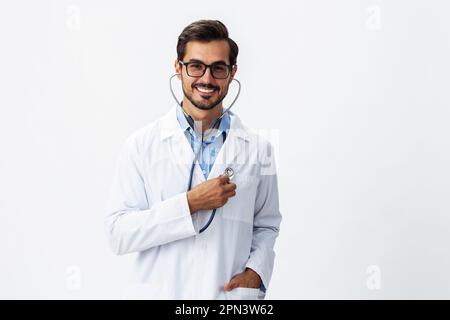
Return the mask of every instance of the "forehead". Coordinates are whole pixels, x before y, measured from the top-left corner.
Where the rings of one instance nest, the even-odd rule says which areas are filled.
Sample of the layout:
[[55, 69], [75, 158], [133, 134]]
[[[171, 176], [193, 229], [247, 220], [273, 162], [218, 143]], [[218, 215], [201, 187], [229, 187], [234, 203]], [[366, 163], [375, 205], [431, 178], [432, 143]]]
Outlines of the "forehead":
[[217, 61], [225, 61], [228, 65], [229, 61], [229, 52], [230, 50], [228, 42], [225, 40], [215, 40], [209, 42], [191, 41], [186, 44], [186, 49], [185, 54], [184, 61], [188, 61], [192, 59], [200, 60], [206, 64], [210, 64]]

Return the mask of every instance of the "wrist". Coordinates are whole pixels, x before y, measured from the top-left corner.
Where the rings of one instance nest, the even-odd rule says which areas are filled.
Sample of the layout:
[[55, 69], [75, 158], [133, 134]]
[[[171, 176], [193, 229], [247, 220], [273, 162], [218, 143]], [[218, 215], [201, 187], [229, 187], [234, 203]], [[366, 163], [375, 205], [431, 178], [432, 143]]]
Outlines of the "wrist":
[[192, 190], [187, 192], [187, 199], [190, 212], [192, 214], [199, 210], [197, 202], [195, 195]]
[[262, 280], [258, 273], [252, 269], [247, 267], [245, 271], [246, 273], [250, 274], [253, 279], [261, 284], [262, 282]]

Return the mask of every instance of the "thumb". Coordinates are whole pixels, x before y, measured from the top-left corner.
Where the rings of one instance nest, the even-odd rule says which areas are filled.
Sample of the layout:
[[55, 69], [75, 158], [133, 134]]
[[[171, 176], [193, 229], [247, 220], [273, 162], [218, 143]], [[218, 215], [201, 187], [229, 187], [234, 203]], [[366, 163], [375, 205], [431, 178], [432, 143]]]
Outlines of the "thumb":
[[218, 178], [222, 184], [226, 184], [230, 182], [230, 180], [228, 176], [223, 174], [221, 174]]

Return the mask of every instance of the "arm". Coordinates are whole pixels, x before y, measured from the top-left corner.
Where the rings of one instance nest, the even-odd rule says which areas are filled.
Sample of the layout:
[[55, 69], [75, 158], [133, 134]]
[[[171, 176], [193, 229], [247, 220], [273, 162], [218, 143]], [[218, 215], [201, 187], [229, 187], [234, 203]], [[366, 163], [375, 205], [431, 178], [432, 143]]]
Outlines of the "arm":
[[[254, 222], [254, 227], [252, 244], [250, 256], [244, 272], [238, 274], [232, 278], [229, 282], [224, 285], [224, 291], [230, 291], [237, 287], [252, 288], [259, 288], [265, 291], [270, 279], [273, 267], [274, 257], [273, 245], [278, 234], [279, 226], [281, 220], [281, 216], [278, 210], [278, 201], [276, 181], [276, 175], [266, 177], [272, 177], [265, 180], [269, 187], [273, 185], [275, 189], [267, 190], [261, 194], [259, 201], [264, 201], [257, 211], [258, 218], [258, 222]], [[276, 202], [272, 206], [268, 205], [272, 201]], [[262, 184], [259, 185], [264, 188]]]
[[174, 241], [192, 236], [196, 234], [192, 221], [186, 193], [179, 194], [156, 204], [148, 203], [141, 165], [138, 146], [135, 139], [131, 137], [127, 141], [120, 154], [117, 165], [105, 219], [105, 227], [110, 244], [114, 253], [120, 255], [144, 250]]
[[261, 278], [263, 289], [267, 288], [271, 277], [274, 263], [275, 253], [273, 249], [279, 230], [281, 219], [279, 208], [278, 183], [275, 168], [275, 163], [271, 146], [267, 146], [271, 149], [269, 163], [271, 169], [263, 171], [261, 177], [258, 188], [255, 204], [255, 210], [253, 232], [253, 237], [250, 255], [246, 267], [255, 271]]

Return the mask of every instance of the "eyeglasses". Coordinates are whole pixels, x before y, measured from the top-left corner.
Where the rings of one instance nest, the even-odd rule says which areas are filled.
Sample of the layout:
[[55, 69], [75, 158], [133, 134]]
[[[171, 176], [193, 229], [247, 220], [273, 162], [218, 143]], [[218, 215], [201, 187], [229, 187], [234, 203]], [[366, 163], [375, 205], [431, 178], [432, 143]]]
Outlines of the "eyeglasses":
[[210, 69], [212, 76], [216, 79], [226, 79], [230, 74], [231, 70], [233, 66], [232, 65], [228, 65], [222, 62], [216, 62], [212, 64], [208, 65], [203, 63], [204, 62], [196, 61], [187, 62], [179, 61], [180, 64], [185, 66], [188, 76], [197, 78], [202, 77], [205, 73], [207, 68], [211, 68]]

